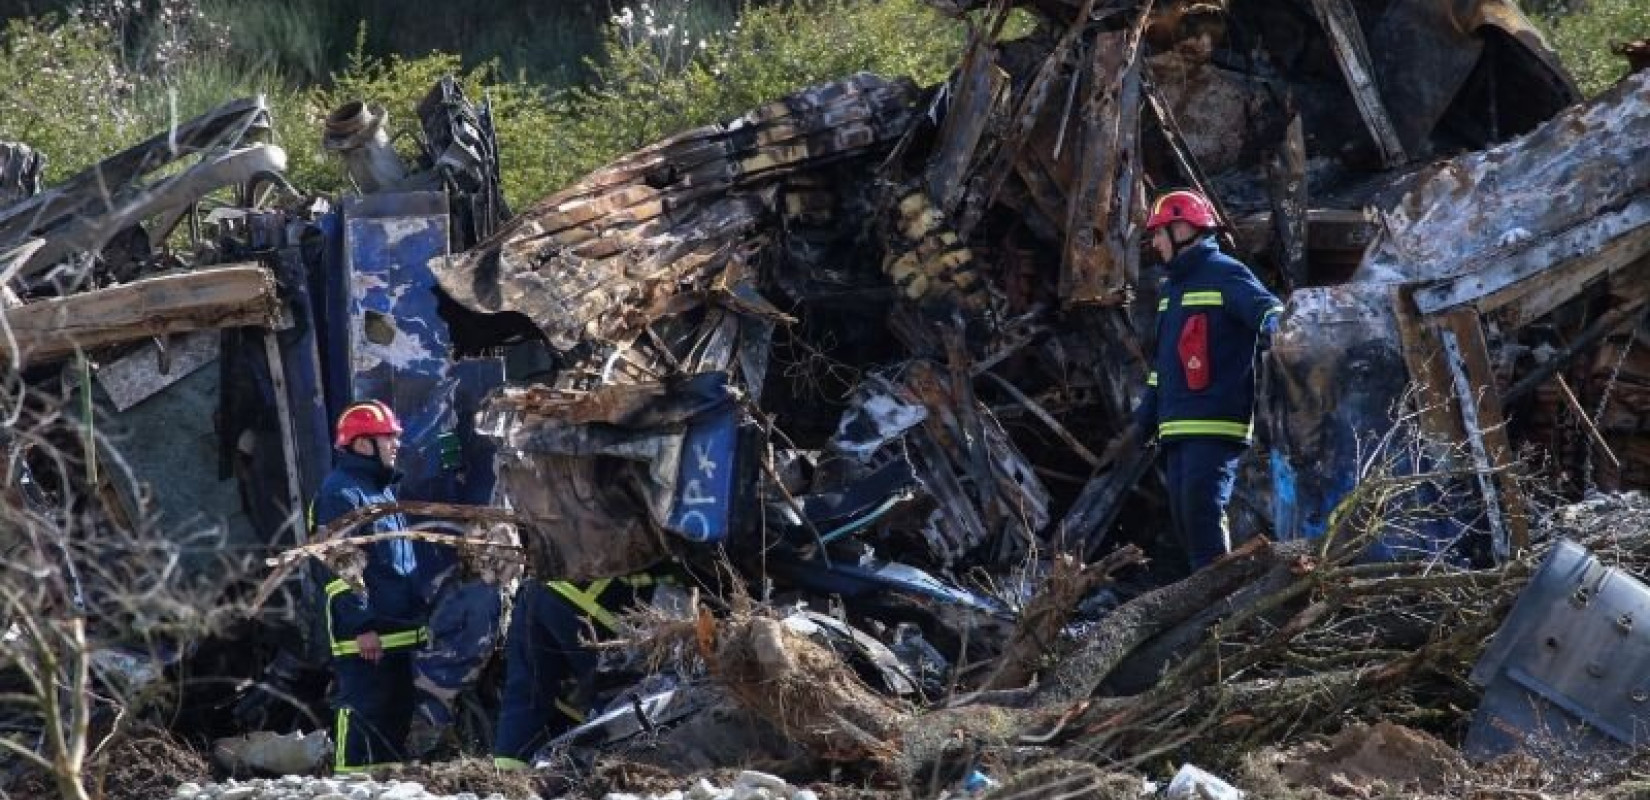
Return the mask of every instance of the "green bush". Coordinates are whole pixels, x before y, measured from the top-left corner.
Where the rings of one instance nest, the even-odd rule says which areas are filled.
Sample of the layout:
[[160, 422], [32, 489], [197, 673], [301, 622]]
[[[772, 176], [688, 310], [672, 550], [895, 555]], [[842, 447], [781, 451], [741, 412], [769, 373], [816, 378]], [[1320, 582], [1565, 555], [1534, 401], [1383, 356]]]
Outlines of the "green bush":
[[1610, 52], [1610, 46], [1615, 43], [1650, 37], [1650, 4], [1642, 0], [1575, 0], [1537, 18], [1546, 31], [1548, 40], [1585, 95], [1591, 97], [1614, 85], [1626, 72], [1627, 63], [1625, 59]]
[[47, 18], [11, 21], [0, 35], [0, 79], [9, 89], [0, 93], [0, 138], [27, 143], [48, 155], [47, 182], [63, 180], [87, 165], [145, 136], [135, 100], [136, 86], [115, 56], [114, 32], [104, 27]]
[[940, 81], [954, 67], [964, 41], [963, 26], [938, 14], [918, 0], [801, 0], [769, 6], [745, 5], [736, 23], [724, 30], [694, 29], [691, 0], [668, 1], [657, 7], [647, 3], [623, 9], [612, 19], [592, 84], [559, 97], [556, 105], [566, 128], [555, 133], [555, 181], [568, 181], [615, 157], [676, 132], [734, 116], [802, 88], [866, 71], [892, 77], [907, 76], [924, 85]]
[[[323, 119], [332, 108], [355, 99], [384, 105], [390, 113], [391, 135], [405, 148], [417, 127], [416, 104], [443, 74], [458, 75], [471, 98], [491, 100], [500, 141], [505, 192], [513, 207], [523, 209], [609, 160], [676, 132], [739, 114], [799, 89], [865, 70], [934, 84], [953, 68], [965, 36], [960, 24], [938, 15], [918, 0], [799, 0], [771, 5], [746, 5], [734, 20], [720, 0], [662, 0], [621, 9], [604, 30], [600, 55], [588, 64], [594, 79], [582, 87], [552, 92], [519, 76], [507, 77], [496, 61], [469, 63], [455, 54], [368, 56], [363, 29], [345, 67], [323, 85], [295, 88], [270, 64], [234, 55], [232, 20], [192, 20], [164, 28], [135, 56], [126, 50], [122, 22], [83, 16], [15, 21], [0, 34], [0, 76], [14, 89], [0, 96], [0, 137], [28, 142], [50, 157], [49, 181], [59, 180], [161, 129], [236, 97], [262, 93], [269, 97], [276, 121], [275, 140], [289, 152], [288, 178], [307, 192], [336, 193], [350, 188], [340, 162], [320, 149]], [[311, 46], [296, 32], [294, 49]]]

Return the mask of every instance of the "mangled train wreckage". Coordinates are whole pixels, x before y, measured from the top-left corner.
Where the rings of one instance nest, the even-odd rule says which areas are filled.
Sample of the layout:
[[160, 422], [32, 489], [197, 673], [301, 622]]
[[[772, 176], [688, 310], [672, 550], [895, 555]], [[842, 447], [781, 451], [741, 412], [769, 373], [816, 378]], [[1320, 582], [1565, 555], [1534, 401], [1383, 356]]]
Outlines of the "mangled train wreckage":
[[[199, 431], [218, 473], [177, 479], [180, 459], [157, 443], [122, 488], [134, 519], [156, 505], [242, 517], [246, 540], [279, 549], [308, 535], [298, 520], [326, 465], [326, 419], [355, 397], [384, 397], [410, 420], [408, 501], [495, 508], [467, 516], [513, 522], [534, 576], [578, 581], [613, 577], [677, 560], [725, 591], [715, 560], [727, 558], [759, 594], [841, 599], [850, 623], [883, 633], [898, 656], [857, 634], [885, 673], [981, 663], [1001, 653], [1028, 586], [1025, 566], [1058, 551], [1093, 559], [1130, 541], [1160, 551], [1161, 500], [1148, 451], [1112, 448], [1143, 383], [1160, 267], [1142, 263], [1139, 226], [1147, 196], [1167, 187], [1194, 186], [1216, 200], [1228, 241], [1289, 304], [1268, 360], [1261, 440], [1245, 471], [1233, 538], [1311, 539], [1325, 533], [1396, 414], [1411, 409], [1428, 444], [1410, 469], [1456, 468], [1472, 509], [1418, 531], [1391, 532], [1375, 554], [1505, 561], [1529, 543], [1530, 510], [1511, 469], [1520, 445], [1542, 446], [1568, 485], [1642, 486], [1648, 469], [1634, 342], [1643, 326], [1649, 79], [1640, 73], [1586, 106], [1534, 29], [1508, 1], [1334, 0], [1166, 4], [1039, 0], [946, 4], [972, 31], [958, 71], [938, 88], [863, 74], [797, 93], [727, 122], [687, 131], [623, 157], [513, 218], [501, 203], [490, 121], [446, 81], [420, 106], [426, 157], [410, 170], [386, 148], [379, 109], [340, 108], [326, 132], [364, 193], [335, 210], [306, 198], [260, 207], [267, 190], [286, 191], [277, 148], [242, 143], [268, 121], [259, 104], [234, 105], [121, 155], [61, 187], [32, 195], [26, 179], [0, 223], [12, 251], [12, 366], [90, 376], [60, 359], [92, 351], [100, 413], [140, 435], [184, 407], [218, 404], [220, 426]], [[199, 254], [184, 272], [160, 244], [184, 221]], [[206, 154], [192, 170], [151, 182], [142, 177], [181, 152]], [[87, 210], [92, 185], [126, 186], [110, 213]], [[1030, 37], [999, 40], [1010, 13], [1037, 20]], [[200, 197], [233, 185], [239, 202], [202, 214]], [[29, 150], [13, 148], [5, 175], [28, 172]], [[974, 687], [991, 681], [960, 668], [946, 679]], [[129, 308], [144, 303], [129, 323], [97, 310]]]

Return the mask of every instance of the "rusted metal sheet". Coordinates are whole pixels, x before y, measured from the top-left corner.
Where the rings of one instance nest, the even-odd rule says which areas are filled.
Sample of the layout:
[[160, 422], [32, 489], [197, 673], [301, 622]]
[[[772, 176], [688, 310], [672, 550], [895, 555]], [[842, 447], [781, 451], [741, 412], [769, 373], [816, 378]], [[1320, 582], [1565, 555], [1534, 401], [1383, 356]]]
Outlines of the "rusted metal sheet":
[[644, 308], [685, 288], [698, 285], [720, 273], [738, 249], [776, 209], [775, 180], [797, 171], [879, 151], [904, 133], [913, 113], [914, 88], [865, 75], [808, 90], [724, 124], [690, 131], [623, 158], [523, 214], [477, 248], [434, 265], [445, 293], [476, 312], [518, 311], [531, 318], [554, 348], [567, 353], [584, 341], [623, 341], [635, 338], [647, 320]]
[[1005, 95], [1009, 78], [997, 65], [997, 50], [984, 41], [975, 43], [967, 52], [962, 65], [946, 89], [949, 101], [934, 154], [930, 157], [926, 173], [928, 193], [947, 214], [955, 212], [966, 187], [965, 179], [979, 153], [981, 140]]
[[1083, 82], [1091, 92], [1082, 105], [1076, 181], [1068, 191], [1060, 295], [1065, 305], [1119, 304], [1137, 274], [1138, 234], [1133, 225], [1140, 158], [1138, 147], [1142, 90], [1141, 38], [1144, 19], [1132, 31], [1097, 35], [1092, 48], [1093, 58]]

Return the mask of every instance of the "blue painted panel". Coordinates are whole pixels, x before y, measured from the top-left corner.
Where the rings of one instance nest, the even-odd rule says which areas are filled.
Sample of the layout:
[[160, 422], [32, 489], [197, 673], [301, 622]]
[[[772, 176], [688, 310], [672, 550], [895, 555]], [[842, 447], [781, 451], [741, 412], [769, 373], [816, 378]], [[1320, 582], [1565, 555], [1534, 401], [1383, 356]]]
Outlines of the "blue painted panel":
[[738, 436], [737, 407], [730, 403], [717, 410], [701, 415], [691, 423], [685, 436], [676, 493], [668, 524], [671, 529], [688, 540], [701, 543], [720, 542], [727, 536], [734, 488], [734, 461]]
[[487, 391], [503, 383], [503, 358], [451, 361], [451, 336], [438, 314], [430, 261], [447, 254], [449, 235], [446, 197], [439, 193], [402, 193], [374, 195], [345, 202], [343, 210], [343, 257], [348, 276], [349, 363], [353, 400], [376, 398], [391, 403], [405, 427], [399, 467], [404, 474], [399, 493], [402, 499], [485, 504], [491, 496], [494, 482], [491, 444], [473, 433], [474, 414]]

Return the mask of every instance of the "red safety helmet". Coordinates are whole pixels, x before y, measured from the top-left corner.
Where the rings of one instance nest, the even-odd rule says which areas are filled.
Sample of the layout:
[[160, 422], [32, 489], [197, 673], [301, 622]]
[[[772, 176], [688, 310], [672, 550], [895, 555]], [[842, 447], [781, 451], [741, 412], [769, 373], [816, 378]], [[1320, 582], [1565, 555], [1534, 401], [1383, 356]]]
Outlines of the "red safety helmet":
[[369, 400], [348, 406], [340, 415], [335, 428], [335, 448], [345, 448], [358, 438], [365, 436], [392, 435], [399, 436], [403, 430], [393, 410], [386, 404], [377, 400]]
[[1212, 204], [1203, 196], [1197, 192], [1186, 190], [1177, 190], [1166, 193], [1159, 197], [1153, 205], [1144, 229], [1149, 232], [1165, 226], [1174, 221], [1182, 221], [1200, 229], [1212, 229], [1220, 226]]

